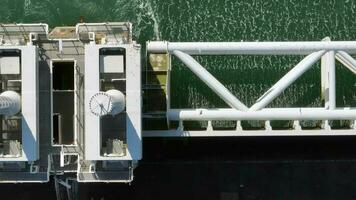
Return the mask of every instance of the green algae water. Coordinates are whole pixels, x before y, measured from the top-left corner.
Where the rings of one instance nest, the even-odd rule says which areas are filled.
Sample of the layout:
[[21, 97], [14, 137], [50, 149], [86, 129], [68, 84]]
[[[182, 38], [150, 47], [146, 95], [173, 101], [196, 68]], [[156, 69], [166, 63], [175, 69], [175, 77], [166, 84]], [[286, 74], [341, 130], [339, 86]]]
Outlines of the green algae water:
[[[82, 19], [86, 22], [121, 21], [129, 21], [133, 23], [135, 39], [144, 46], [146, 41], [151, 40], [186, 41], [300, 41], [321, 40], [328, 35], [333, 40], [356, 40], [356, 24], [354, 18], [356, 11], [356, 1], [348, 0], [344, 1], [336, 0], [325, 1], [321, 0], [248, 0], [244, 1], [228, 0], [207, 0], [203, 1], [189, 0], [133, 0], [129, 1], [117, 0], [98, 0], [94, 1], [74, 0], [2, 0], [0, 7], [0, 23], [31, 23], [42, 22], [47, 23], [52, 27], [59, 26], [74, 25]], [[200, 56], [196, 58], [244, 103], [250, 106], [280, 78], [301, 60], [301, 56]], [[174, 58], [172, 77], [172, 108], [226, 107], [225, 103], [178, 61]], [[268, 106], [290, 107], [305, 106], [323, 106], [320, 91], [320, 64], [317, 64], [293, 84], [279, 97]], [[356, 106], [356, 76], [338, 63], [337, 68], [337, 106]]]

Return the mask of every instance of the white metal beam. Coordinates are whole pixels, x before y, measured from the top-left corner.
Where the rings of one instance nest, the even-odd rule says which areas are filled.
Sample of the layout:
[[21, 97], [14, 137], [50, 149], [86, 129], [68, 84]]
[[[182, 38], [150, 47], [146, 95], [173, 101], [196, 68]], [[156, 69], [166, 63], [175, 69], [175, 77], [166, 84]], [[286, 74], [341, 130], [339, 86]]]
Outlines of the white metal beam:
[[265, 93], [261, 96], [253, 106], [251, 106], [250, 111], [254, 111], [259, 110], [263, 108], [276, 98], [279, 95], [290, 85], [306, 71], [317, 61], [318, 61], [325, 52], [324, 50], [316, 52], [315, 52], [307, 56], [292, 69], [275, 84]]
[[356, 60], [351, 56], [347, 53], [343, 51], [337, 51], [336, 55], [336, 59], [351, 71], [356, 75]]
[[155, 41], [151, 41], [147, 43], [147, 51], [150, 53], [169, 53], [171, 54], [176, 50], [192, 55], [232, 55], [236, 54], [245, 55], [307, 55], [316, 51], [324, 50], [328, 51], [332, 50], [339, 51], [344, 51], [351, 54], [356, 54], [356, 41], [313, 41], [305, 42], [301, 41], [289, 42], [177, 42]]
[[239, 120], [356, 120], [356, 108], [350, 108], [330, 110], [323, 108], [267, 108], [259, 111], [248, 112], [244, 112], [233, 109], [172, 109], [167, 111], [167, 116], [169, 120], [176, 121], [198, 121], [221, 120], [230, 120], [234, 121]]
[[322, 79], [323, 83], [322, 83], [324, 91], [325, 103], [325, 108], [330, 109], [335, 109], [336, 107], [336, 82], [335, 61], [335, 53], [334, 51], [330, 51], [326, 53], [325, 53], [322, 58]]
[[152, 130], [143, 132], [143, 137], [239, 137], [274, 136], [274, 137], [279, 136], [356, 136], [356, 131], [352, 129], [347, 129], [327, 130], [321, 129], [319, 130], [272, 130], [274, 131], [268, 130], [216, 130], [210, 131], [202, 130], [198, 131], [180, 130]]
[[327, 52], [328, 60], [327, 64], [329, 69], [328, 71], [329, 81], [329, 109], [335, 109], [336, 107], [336, 78], [335, 59], [335, 51], [329, 51], [330, 52]]
[[189, 55], [180, 51], [173, 51], [173, 54], [178, 58], [197, 76], [210, 88], [220, 97], [230, 106], [233, 108], [244, 111], [248, 110], [248, 108], [241, 102], [222, 84], [213, 76], [202, 66], [193, 58]]

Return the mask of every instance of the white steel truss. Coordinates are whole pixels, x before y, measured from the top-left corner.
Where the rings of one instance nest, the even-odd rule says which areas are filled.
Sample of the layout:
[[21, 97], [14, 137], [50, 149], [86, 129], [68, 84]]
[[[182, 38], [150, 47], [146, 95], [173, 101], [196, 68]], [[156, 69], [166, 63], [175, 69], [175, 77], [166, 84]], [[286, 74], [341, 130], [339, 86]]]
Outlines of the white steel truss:
[[[179, 126], [177, 130], [158, 131], [154, 130], [144, 132], [144, 136], [227, 136], [265, 136], [272, 135], [276, 136], [301, 135], [356, 135], [356, 108], [336, 108], [335, 65], [335, 58], [352, 72], [356, 75], [356, 60], [349, 54], [356, 54], [356, 41], [331, 41], [326, 37], [323, 41], [303, 42], [172, 42], [165, 42], [161, 41], [148, 43], [147, 48], [148, 53], [164, 53], [173, 55], [183, 62], [186, 66], [210, 88], [225, 102], [232, 108], [214, 109], [205, 108], [195, 109], [167, 109], [167, 119], [170, 121], [179, 121]], [[225, 87], [190, 55], [308, 55], [303, 59], [268, 90], [249, 108], [244, 104]], [[321, 68], [322, 94], [325, 100], [325, 107], [296, 108], [265, 108], [289, 86], [316, 63], [321, 59]], [[221, 131], [213, 130], [212, 123], [215, 120], [230, 120], [237, 121], [236, 130]], [[259, 130], [253, 131], [247, 130], [243, 130], [241, 126], [241, 120], [260, 120], [265, 121], [265, 130]], [[184, 130], [183, 121], [208, 121], [208, 126], [206, 131], [194, 131]], [[294, 121], [293, 129], [289, 130], [272, 130], [270, 124], [270, 120], [289, 120]], [[300, 125], [299, 120], [323, 120], [323, 129], [317, 130], [303, 130]], [[331, 130], [328, 120], [350, 120], [350, 128], [341, 130]]]

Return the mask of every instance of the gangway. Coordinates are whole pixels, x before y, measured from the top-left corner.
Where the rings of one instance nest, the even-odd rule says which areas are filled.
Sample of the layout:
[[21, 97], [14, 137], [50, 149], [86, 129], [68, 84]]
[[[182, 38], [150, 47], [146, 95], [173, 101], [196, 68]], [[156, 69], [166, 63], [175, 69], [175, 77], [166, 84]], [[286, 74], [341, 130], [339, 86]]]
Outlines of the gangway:
[[[201, 136], [208, 137], [231, 136], [308, 136], [323, 135], [327, 136], [346, 135], [356, 135], [356, 108], [350, 107], [336, 107], [336, 84], [335, 59], [341, 62], [347, 69], [356, 75], [356, 61], [351, 55], [356, 53], [356, 41], [330, 41], [330, 38], [326, 38], [322, 41], [296, 42], [181, 42], [151, 41], [147, 43], [147, 51], [149, 62], [154, 65], [162, 65], [163, 61], [167, 65], [166, 94], [166, 108], [165, 113], [168, 126], [168, 130], [144, 130], [143, 137], [188, 137]], [[252, 106], [248, 107], [200, 64], [193, 56], [208, 56], [211, 55], [304, 55], [305, 57], [259, 98]], [[173, 56], [179, 60], [227, 104], [231, 108], [190, 108], [178, 109], [170, 107], [170, 82], [173, 77], [169, 74], [174, 66], [170, 60]], [[321, 93], [325, 103], [324, 107], [271, 108], [266, 108], [272, 101], [282, 94], [284, 90], [310, 69], [321, 59]], [[236, 130], [214, 130], [212, 121], [236, 121]], [[244, 120], [264, 121], [264, 128], [260, 130], [244, 130], [240, 123]], [[190, 130], [184, 126], [184, 121], [208, 121], [207, 130]], [[292, 129], [274, 130], [270, 123], [274, 120], [290, 120], [293, 124]], [[303, 129], [300, 124], [300, 120], [311, 120], [322, 121], [322, 129]], [[331, 129], [330, 120], [348, 120], [348, 127], [343, 129]], [[175, 121], [179, 124], [177, 128], [169, 128], [170, 124]], [[143, 115], [148, 119], [153, 115]], [[167, 62], [162, 58], [170, 59]]]

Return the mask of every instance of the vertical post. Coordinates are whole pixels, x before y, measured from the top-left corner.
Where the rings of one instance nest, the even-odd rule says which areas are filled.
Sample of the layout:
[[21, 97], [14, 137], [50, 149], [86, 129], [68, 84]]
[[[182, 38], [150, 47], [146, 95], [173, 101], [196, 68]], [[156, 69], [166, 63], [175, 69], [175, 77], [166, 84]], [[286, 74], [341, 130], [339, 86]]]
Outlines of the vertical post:
[[[335, 69], [335, 58], [336, 54], [335, 51], [329, 51], [323, 55], [321, 59], [321, 87], [322, 85], [321, 91], [322, 97], [325, 101], [325, 108], [328, 109], [335, 109], [336, 107], [336, 88], [335, 84], [336, 80]], [[327, 37], [322, 40], [322, 41], [329, 42], [332, 40], [328, 37]]]
[[328, 68], [329, 86], [328, 99], [329, 97], [329, 104], [328, 108], [331, 109], [335, 109], [336, 107], [336, 81], [335, 64], [335, 51], [328, 51], [325, 56], [327, 56], [327, 62], [326, 64]]
[[325, 108], [327, 108], [329, 104], [329, 94], [328, 96], [329, 88], [329, 84], [328, 71], [329, 69], [326, 63], [328, 62], [327, 56], [323, 55], [321, 59], [321, 98], [324, 100]]
[[322, 98], [324, 98], [325, 102], [325, 108], [328, 109], [335, 109], [336, 107], [336, 88], [335, 84], [336, 80], [335, 71], [335, 52], [333, 51], [329, 51], [322, 56], [321, 68], [322, 94]]

